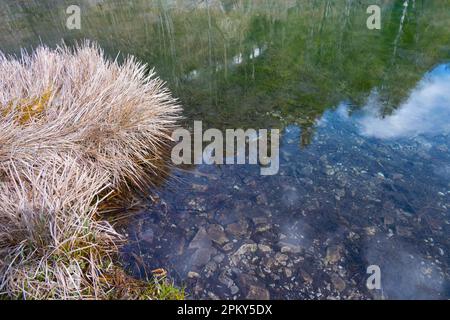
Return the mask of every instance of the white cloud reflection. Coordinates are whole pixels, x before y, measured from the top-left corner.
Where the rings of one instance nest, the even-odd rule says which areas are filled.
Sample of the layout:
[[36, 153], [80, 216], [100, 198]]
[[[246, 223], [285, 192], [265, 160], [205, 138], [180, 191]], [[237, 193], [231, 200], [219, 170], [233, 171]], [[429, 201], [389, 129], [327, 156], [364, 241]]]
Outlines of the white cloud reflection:
[[422, 134], [429, 134], [433, 135], [450, 133], [450, 65], [441, 65], [428, 73], [415, 89], [411, 93], [408, 99], [395, 110], [393, 114], [382, 118], [378, 115], [379, 107], [376, 92], [370, 97], [367, 104], [364, 109], [364, 114], [358, 121], [362, 135], [384, 139], [389, 139], [409, 137], [413, 137]]

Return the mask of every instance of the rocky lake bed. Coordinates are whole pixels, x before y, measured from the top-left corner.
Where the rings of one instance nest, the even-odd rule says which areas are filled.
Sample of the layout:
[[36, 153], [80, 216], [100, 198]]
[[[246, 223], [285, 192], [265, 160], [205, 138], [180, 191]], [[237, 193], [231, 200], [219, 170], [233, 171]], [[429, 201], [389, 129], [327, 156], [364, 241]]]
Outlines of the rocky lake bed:
[[[356, 130], [354, 122], [336, 112], [329, 112], [324, 118], [311, 145], [305, 149], [299, 148], [300, 129], [294, 125], [286, 128], [281, 143], [280, 175], [266, 177], [258, 175], [257, 168], [250, 166], [198, 166], [190, 171], [181, 170], [156, 196], [157, 201], [135, 217], [127, 232], [133, 241], [123, 251], [132, 271], [142, 275], [149, 270], [161, 267], [167, 269], [178, 285], [186, 286], [191, 298], [214, 299], [361, 299], [398, 298], [449, 298], [449, 271], [450, 191], [449, 142], [446, 137], [434, 138], [434, 145], [424, 138], [405, 139], [401, 143], [378, 141], [361, 136]], [[381, 266], [383, 290], [368, 290], [366, 284], [369, 265]]]

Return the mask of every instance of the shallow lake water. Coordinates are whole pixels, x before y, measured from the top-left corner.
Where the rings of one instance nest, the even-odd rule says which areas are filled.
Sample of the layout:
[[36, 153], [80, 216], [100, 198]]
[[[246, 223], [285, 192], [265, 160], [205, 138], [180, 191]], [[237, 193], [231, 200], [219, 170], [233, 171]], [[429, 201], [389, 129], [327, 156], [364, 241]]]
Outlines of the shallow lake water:
[[[198, 165], [175, 167], [159, 187], [151, 190], [151, 200], [144, 201], [141, 209], [119, 225], [129, 240], [122, 250], [121, 260], [131, 274], [145, 278], [155, 269], [164, 268], [177, 285], [184, 286], [190, 298], [355, 299], [450, 299], [450, 63], [450, 1], [382, 1], [382, 30], [368, 30], [366, 25], [368, 1], [268, 1], [79, 1], [83, 12], [81, 30], [67, 30], [65, 23], [67, 1], [1, 2], [0, 49], [12, 53], [44, 43], [53, 46], [63, 38], [67, 43], [86, 38], [98, 41], [110, 56], [132, 54], [155, 68], [184, 107], [183, 127], [192, 127], [194, 120], [202, 120], [205, 128], [276, 128], [281, 130], [279, 173], [272, 176], [261, 176], [258, 165]], [[366, 286], [368, 267], [374, 265], [381, 269], [381, 289], [369, 290]]]

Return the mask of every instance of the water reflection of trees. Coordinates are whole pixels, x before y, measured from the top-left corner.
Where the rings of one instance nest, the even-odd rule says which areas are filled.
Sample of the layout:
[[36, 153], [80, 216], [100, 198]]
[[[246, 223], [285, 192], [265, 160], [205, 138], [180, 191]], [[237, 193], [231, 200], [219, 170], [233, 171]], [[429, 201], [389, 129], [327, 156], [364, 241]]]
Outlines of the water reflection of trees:
[[185, 106], [187, 118], [202, 119], [206, 126], [221, 128], [230, 127], [260, 127], [281, 126], [294, 123], [303, 128], [302, 145], [307, 145], [312, 137], [314, 123], [326, 109], [346, 100], [357, 106], [362, 104], [373, 89], [377, 88], [386, 114], [402, 101], [426, 71], [439, 61], [449, 57], [448, 37], [450, 32], [450, 0], [415, 1], [395, 0], [383, 0], [382, 31], [375, 31], [366, 29], [366, 10], [371, 1], [297, 0], [277, 1], [273, 0], [147, 1], [82, 1], [83, 13], [82, 31], [68, 33], [62, 20], [64, 16], [54, 3], [63, 7], [67, 2], [47, 0], [18, 5], [11, 3], [6, 4], [9, 19], [3, 28], [17, 32], [14, 37], [2, 35], [0, 39], [11, 48], [37, 44], [40, 36], [45, 43], [57, 43], [62, 36], [68, 42], [85, 37], [96, 40], [114, 56], [119, 52], [133, 54], [154, 66]]

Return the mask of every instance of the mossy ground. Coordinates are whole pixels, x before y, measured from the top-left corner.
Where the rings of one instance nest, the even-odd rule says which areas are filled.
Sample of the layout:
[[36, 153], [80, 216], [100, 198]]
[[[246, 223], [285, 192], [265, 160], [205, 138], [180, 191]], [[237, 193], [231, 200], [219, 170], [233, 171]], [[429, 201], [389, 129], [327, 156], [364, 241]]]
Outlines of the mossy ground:
[[114, 273], [114, 290], [111, 292], [110, 299], [121, 299], [144, 300], [184, 300], [186, 296], [185, 289], [177, 287], [166, 275], [158, 276], [160, 275], [154, 275], [151, 279], [141, 280], [133, 278], [128, 275], [121, 269], [117, 269]]

